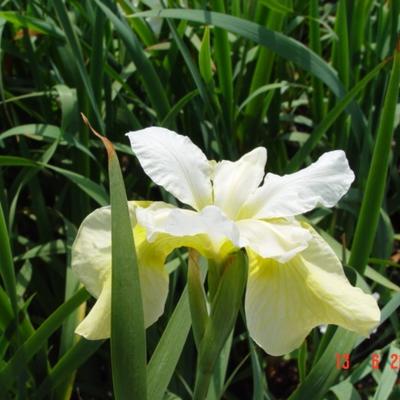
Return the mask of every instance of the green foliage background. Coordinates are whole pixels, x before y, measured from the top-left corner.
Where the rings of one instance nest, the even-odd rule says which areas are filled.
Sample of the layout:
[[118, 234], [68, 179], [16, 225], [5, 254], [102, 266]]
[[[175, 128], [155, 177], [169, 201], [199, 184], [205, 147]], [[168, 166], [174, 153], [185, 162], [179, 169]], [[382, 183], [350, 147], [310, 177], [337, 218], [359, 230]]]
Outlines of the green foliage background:
[[[0, 201], [0, 398], [37, 399], [113, 399], [109, 342], [88, 342], [73, 335], [74, 328], [93, 301], [70, 272], [70, 249], [81, 220], [95, 208], [109, 203], [107, 157], [102, 145], [81, 120], [80, 111], [87, 115], [94, 127], [114, 143], [120, 161], [128, 199], [160, 199], [174, 203], [174, 198], [148, 181], [133, 155], [123, 133], [152, 125], [163, 126], [189, 136], [211, 159], [234, 159], [258, 145], [268, 147], [268, 170], [280, 174], [292, 172], [316, 159], [322, 152], [339, 148], [344, 149], [357, 178], [349, 193], [334, 210], [318, 209], [306, 216], [318, 229], [342, 259], [351, 280], [368, 291], [378, 294], [383, 316], [381, 325], [370, 339], [363, 341], [346, 331], [330, 326], [325, 334], [316, 328], [301, 349], [283, 358], [268, 357], [250, 341], [241, 315], [222, 353], [207, 399], [249, 399], [390, 399], [400, 398], [397, 374], [400, 362], [399, 327], [400, 255], [399, 97], [400, 51], [398, 44], [400, 0], [363, 0], [346, 1], [290, 0], [175, 1], [83, 0], [0, 0]], [[191, 399], [195, 377], [196, 351], [188, 320], [189, 313], [186, 295], [187, 254], [182, 250], [172, 255], [167, 266], [171, 274], [171, 288], [164, 316], [147, 331], [147, 398]], [[342, 371], [336, 368], [336, 353], [351, 353], [351, 369]], [[371, 369], [371, 356], [374, 352], [382, 356], [381, 370]], [[385, 361], [391, 354], [399, 354], [396, 371]]]

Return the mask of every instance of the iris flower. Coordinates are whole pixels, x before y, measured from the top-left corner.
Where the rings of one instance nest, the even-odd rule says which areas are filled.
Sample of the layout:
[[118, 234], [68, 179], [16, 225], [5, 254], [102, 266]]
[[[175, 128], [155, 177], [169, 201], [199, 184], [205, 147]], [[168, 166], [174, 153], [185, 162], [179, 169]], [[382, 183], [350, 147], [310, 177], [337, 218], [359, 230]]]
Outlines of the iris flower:
[[[179, 207], [163, 202], [129, 202], [138, 260], [146, 328], [155, 322], [163, 312], [168, 292], [168, 274], [164, 266], [166, 257], [177, 247], [193, 248], [207, 258], [221, 263], [228, 254], [241, 248], [246, 249], [249, 261], [248, 278], [245, 296], [245, 311], [249, 334], [258, 345], [271, 355], [281, 355], [290, 352], [300, 346], [313, 327], [324, 324], [334, 324], [366, 336], [376, 327], [380, 319], [380, 312], [375, 299], [349, 283], [339, 260], [328, 245], [309, 224], [298, 221], [295, 217], [319, 206], [333, 207], [348, 190], [354, 178], [343, 151], [326, 152], [314, 163], [299, 172], [281, 176], [265, 172], [267, 152], [263, 147], [256, 148], [235, 161], [209, 161], [200, 149], [187, 137], [163, 128], [152, 127], [128, 133], [132, 148], [144, 171], [154, 183], [161, 186], [188, 208]], [[111, 208], [104, 207], [94, 211], [83, 221], [73, 246], [72, 267], [81, 281], [97, 300], [90, 312], [77, 328], [77, 333], [89, 339], [108, 338], [110, 333], [111, 283]]]

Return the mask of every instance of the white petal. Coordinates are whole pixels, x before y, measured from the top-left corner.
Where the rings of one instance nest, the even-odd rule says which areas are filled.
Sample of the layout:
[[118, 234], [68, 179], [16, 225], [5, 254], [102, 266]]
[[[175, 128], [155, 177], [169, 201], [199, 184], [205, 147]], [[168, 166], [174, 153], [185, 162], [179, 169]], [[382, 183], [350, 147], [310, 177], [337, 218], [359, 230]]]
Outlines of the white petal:
[[151, 127], [141, 130], [127, 133], [133, 150], [146, 174], [157, 184], [162, 186], [182, 202], [189, 205], [199, 210], [212, 202], [212, 190], [210, 178], [211, 172], [211, 167], [206, 157], [200, 149], [186, 136], [179, 135], [174, 132], [164, 128], [156, 127]]
[[227, 242], [231, 243], [231, 248], [239, 245], [239, 233], [234, 222], [226, 218], [219, 208], [215, 206], [208, 206], [199, 212], [172, 207], [168, 204], [160, 202], [155, 202], [150, 207], [144, 208], [137, 208], [136, 212], [138, 223], [146, 228], [149, 241], [158, 241], [160, 233], [166, 235], [173, 244], [177, 241], [183, 246], [195, 248], [203, 254], [212, 257], [217, 257], [221, 256], [221, 248], [227, 245]]
[[306, 248], [311, 237], [309, 231], [303, 228], [296, 221], [276, 220], [265, 221], [248, 219], [237, 221], [236, 224], [239, 229], [240, 235], [240, 247], [246, 247], [250, 248], [259, 255], [264, 258], [272, 258], [282, 263], [288, 261], [298, 253]]
[[344, 151], [337, 150], [323, 154], [316, 162], [304, 169], [292, 174], [281, 176], [270, 173], [266, 174], [264, 184], [251, 195], [243, 207], [240, 213], [240, 218], [268, 218], [285, 217], [297, 215], [310, 211], [319, 205], [327, 207], [333, 207], [348, 190], [354, 179], [354, 174], [349, 167]]
[[281, 264], [273, 260], [263, 259], [249, 251], [249, 275], [247, 287], [245, 304], [247, 324], [251, 337], [268, 353], [274, 355], [280, 355], [288, 353], [299, 347], [312, 328], [324, 324], [334, 324], [359, 333], [365, 336], [376, 327], [380, 319], [380, 311], [374, 298], [361, 290], [350, 285], [345, 276], [340, 262], [326, 243], [314, 231], [310, 230], [313, 238], [306, 250], [296, 256], [287, 263]]
[[[103, 207], [92, 212], [82, 223], [72, 248], [72, 267], [74, 272], [87, 289], [97, 300], [90, 312], [77, 328], [76, 332], [89, 339], [101, 339], [109, 337], [110, 331], [111, 297], [111, 207]], [[157, 320], [163, 312], [165, 303], [168, 293], [169, 280], [167, 271], [164, 267], [165, 258], [174, 248], [161, 246], [157, 243], [149, 243], [146, 238], [146, 233], [143, 227], [136, 225], [134, 229], [135, 244], [138, 260], [143, 306], [145, 327], [149, 326]], [[129, 205], [132, 221], [134, 205], [132, 201]]]
[[81, 224], [72, 247], [72, 269], [91, 295], [95, 297], [99, 297], [105, 282], [110, 274], [111, 268], [111, 208], [108, 206], [97, 209], [87, 216]]
[[106, 282], [102, 291], [96, 302], [88, 314], [78, 326], [75, 331], [75, 333], [90, 340], [101, 340], [110, 337], [111, 305], [111, 276]]
[[[72, 246], [72, 255], [71, 266], [73, 271], [86, 288], [91, 295], [98, 298], [105, 282], [109, 277], [111, 269], [111, 210], [110, 206], [105, 206], [97, 209], [88, 215], [83, 221], [80, 226], [76, 237]], [[128, 206], [130, 214], [132, 226], [135, 226], [135, 202], [129, 202]]]
[[221, 208], [229, 218], [235, 219], [240, 208], [251, 193], [255, 191], [263, 179], [265, 171], [264, 172], [267, 157], [267, 153], [266, 149], [262, 147], [258, 147], [240, 158], [240, 159], [234, 162], [224, 160], [216, 165], [213, 182], [214, 194], [214, 204]]

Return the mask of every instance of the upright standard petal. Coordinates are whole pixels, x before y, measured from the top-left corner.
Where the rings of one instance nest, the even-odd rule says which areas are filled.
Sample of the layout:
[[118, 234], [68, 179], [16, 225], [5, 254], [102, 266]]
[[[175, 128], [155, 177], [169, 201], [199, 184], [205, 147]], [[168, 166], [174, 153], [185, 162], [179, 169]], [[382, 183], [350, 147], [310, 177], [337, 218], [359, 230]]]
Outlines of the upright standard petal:
[[260, 256], [264, 258], [271, 258], [282, 263], [289, 261], [293, 257], [307, 247], [309, 241], [312, 237], [308, 230], [301, 227], [297, 220], [289, 221], [282, 219], [271, 220], [267, 221], [246, 219], [235, 222], [240, 232], [240, 247], [245, 247], [251, 249]]
[[304, 169], [292, 174], [281, 176], [269, 173], [265, 177], [264, 184], [251, 195], [242, 208], [239, 215], [240, 218], [269, 218], [295, 216], [309, 211], [320, 205], [327, 207], [333, 207], [348, 190], [354, 179], [354, 174], [350, 168], [344, 152], [340, 150], [323, 154], [316, 162]]
[[249, 275], [245, 303], [246, 315], [249, 332], [252, 338], [268, 353], [272, 355], [280, 355], [288, 353], [299, 347], [313, 327], [324, 324], [334, 324], [359, 333], [365, 336], [376, 327], [380, 319], [380, 312], [375, 299], [358, 288], [351, 286], [345, 276], [340, 262], [327, 244], [310, 228], [313, 237], [308, 247], [285, 264], [269, 259], [264, 259], [249, 251]]
[[212, 188], [210, 179], [211, 173], [211, 167], [206, 157], [200, 149], [190, 141], [188, 137], [176, 134], [176, 133], [167, 129], [158, 127], [152, 127], [141, 130], [127, 133], [133, 150], [146, 174], [157, 184], [162, 186], [182, 202], [189, 205], [198, 210], [212, 203]]
[[218, 163], [214, 171], [213, 183], [214, 195], [214, 204], [222, 209], [229, 218], [235, 219], [241, 207], [249, 195], [257, 189], [263, 179], [265, 172], [265, 166], [267, 158], [267, 153], [266, 149], [262, 147], [258, 147], [240, 158], [240, 159], [234, 162], [224, 160]]
[[239, 232], [234, 222], [225, 217], [219, 208], [215, 206], [208, 206], [199, 212], [188, 210], [180, 209], [161, 202], [155, 202], [151, 206], [144, 208], [138, 207], [136, 211], [137, 219], [139, 224], [146, 228], [148, 240], [157, 242], [168, 241], [173, 248], [180, 247], [187, 247], [194, 248], [208, 258], [218, 259], [222, 259], [231, 251], [239, 246]]
[[[88, 339], [100, 339], [110, 337], [111, 289], [111, 211], [109, 207], [104, 207], [94, 211], [82, 223], [72, 249], [72, 267], [74, 272], [87, 289], [97, 300], [90, 312], [77, 328], [76, 332]], [[141, 285], [145, 326], [149, 326], [157, 320], [163, 312], [165, 303], [168, 293], [168, 274], [164, 267], [165, 258], [171, 251], [170, 247], [160, 246], [156, 243], [149, 243], [146, 238], [146, 233], [143, 227], [136, 225], [134, 229], [134, 236], [139, 268], [139, 276]], [[133, 202], [130, 202], [130, 209], [133, 209]]]

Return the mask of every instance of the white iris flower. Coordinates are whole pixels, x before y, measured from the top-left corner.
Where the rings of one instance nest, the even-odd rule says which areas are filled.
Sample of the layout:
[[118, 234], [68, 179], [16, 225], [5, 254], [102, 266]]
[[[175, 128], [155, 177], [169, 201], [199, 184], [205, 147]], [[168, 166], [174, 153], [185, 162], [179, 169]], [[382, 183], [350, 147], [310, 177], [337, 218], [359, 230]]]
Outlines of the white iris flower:
[[[164, 128], [153, 127], [128, 133], [132, 148], [146, 174], [157, 184], [162, 186], [190, 209], [179, 208], [163, 202], [130, 202], [141, 284], [146, 327], [155, 322], [163, 312], [168, 290], [168, 275], [164, 267], [166, 257], [174, 249], [182, 246], [194, 248], [207, 258], [222, 261], [231, 252], [245, 247], [249, 260], [249, 270], [245, 301], [246, 318], [250, 336], [268, 353], [274, 355], [285, 354], [299, 347], [312, 328], [324, 324], [335, 324], [367, 336], [379, 323], [380, 311], [374, 298], [348, 282], [340, 262], [326, 242], [308, 224], [298, 222], [294, 217], [320, 206], [333, 207], [348, 190], [354, 178], [343, 151], [334, 151], [323, 154], [317, 161], [299, 172], [282, 176], [264, 172], [267, 156], [266, 148], [258, 147], [234, 162], [224, 160], [220, 162], [208, 161], [203, 152], [187, 138]], [[104, 207], [93, 212], [82, 223], [73, 247], [72, 266], [79, 278], [97, 301], [88, 315], [77, 328], [77, 333], [89, 339], [107, 338], [110, 333], [111, 281], [111, 237], [110, 208]]]

